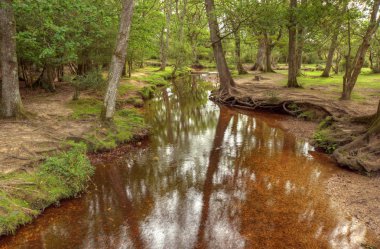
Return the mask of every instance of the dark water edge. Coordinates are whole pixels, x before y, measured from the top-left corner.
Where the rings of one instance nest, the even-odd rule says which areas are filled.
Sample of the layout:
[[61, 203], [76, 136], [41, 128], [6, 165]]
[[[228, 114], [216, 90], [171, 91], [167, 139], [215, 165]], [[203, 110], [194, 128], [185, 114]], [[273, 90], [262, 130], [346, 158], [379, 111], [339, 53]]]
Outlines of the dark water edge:
[[97, 169], [88, 193], [77, 199], [65, 201], [57, 208], [49, 208], [34, 222], [20, 229], [15, 236], [3, 237], [0, 241], [0, 248], [176, 248], [362, 248], [361, 243], [373, 243], [365, 227], [354, 218], [344, 216], [337, 207], [333, 207], [325, 192], [325, 184], [329, 177], [340, 170], [326, 156], [314, 151], [313, 147], [306, 141], [295, 138], [279, 128], [278, 121], [286, 117], [277, 115], [260, 113], [249, 114], [216, 105], [208, 100], [208, 86], [200, 81], [188, 78], [174, 83], [172, 88], [164, 89], [147, 105], [146, 122], [152, 126], [152, 135], [139, 146], [133, 147], [109, 160], [97, 160]]

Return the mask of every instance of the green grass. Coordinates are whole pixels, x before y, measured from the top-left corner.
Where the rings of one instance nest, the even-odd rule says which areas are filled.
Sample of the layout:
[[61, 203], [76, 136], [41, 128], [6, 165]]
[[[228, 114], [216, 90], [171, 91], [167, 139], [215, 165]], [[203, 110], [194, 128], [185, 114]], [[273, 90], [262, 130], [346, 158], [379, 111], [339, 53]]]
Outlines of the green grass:
[[[298, 78], [300, 84], [304, 87], [332, 86], [336, 88], [340, 91], [343, 83], [343, 72], [337, 75], [332, 73], [330, 77], [326, 78], [324, 77], [320, 77], [323, 71], [303, 71], [303, 76]], [[355, 86], [355, 89], [380, 89], [380, 74], [373, 74], [369, 68], [363, 68], [361, 73]], [[276, 70], [276, 72], [282, 74], [287, 75], [287, 70]], [[285, 84], [286, 82], [280, 82]]]
[[89, 145], [89, 149], [92, 151], [96, 151], [109, 150], [116, 148], [118, 144], [125, 143], [131, 141], [136, 133], [146, 128], [142, 115], [138, 113], [136, 109], [123, 109], [117, 111], [114, 116], [113, 122], [106, 124], [100, 122], [96, 129], [85, 137]]
[[70, 143], [70, 149], [48, 158], [36, 171], [30, 172], [18, 172], [4, 175], [0, 175], [0, 235], [14, 233], [19, 226], [30, 222], [36, 216], [41, 213], [43, 209], [55, 203], [62, 199], [74, 197], [86, 189], [88, 180], [95, 170], [86, 156], [87, 146], [82, 143]]
[[95, 129], [85, 135], [83, 139], [88, 145], [90, 151], [97, 151], [108, 150], [116, 148], [118, 144], [127, 142], [132, 139], [134, 134], [146, 128], [143, 117], [138, 111], [137, 109], [133, 108], [123, 109], [117, 110], [114, 116], [113, 122], [109, 124], [104, 124], [98, 119], [100, 115], [102, 107], [102, 103], [100, 100], [87, 98], [88, 99], [81, 99], [77, 101], [73, 101], [69, 104], [73, 111], [72, 118], [82, 120], [90, 118], [94, 120], [95, 125]]
[[72, 101], [70, 102], [69, 107], [74, 111], [71, 115], [72, 118], [77, 119], [84, 119], [90, 117], [100, 116], [102, 105], [102, 101], [99, 100], [94, 98], [83, 98], [78, 100]]
[[133, 91], [137, 91], [138, 89], [138, 87], [128, 82], [123, 82], [123, 83], [119, 85], [118, 92], [119, 97], [125, 96], [124, 95], [128, 92]]
[[168, 79], [169, 80], [173, 78], [173, 77], [177, 77], [185, 74], [189, 72], [190, 69], [186, 67], [176, 71], [175, 75], [173, 75], [173, 67], [168, 67], [163, 71], [159, 71], [159, 67], [146, 67], [136, 70], [137, 73], [141, 73], [144, 75], [132, 76], [131, 79], [140, 81], [145, 82], [151, 84], [155, 86], [167, 86], [169, 83]]

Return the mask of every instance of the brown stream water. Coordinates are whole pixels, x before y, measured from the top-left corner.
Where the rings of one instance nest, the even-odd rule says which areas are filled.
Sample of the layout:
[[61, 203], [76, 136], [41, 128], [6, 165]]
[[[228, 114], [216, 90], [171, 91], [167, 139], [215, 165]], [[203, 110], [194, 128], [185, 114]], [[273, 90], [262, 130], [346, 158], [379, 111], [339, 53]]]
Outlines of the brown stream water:
[[335, 172], [340, 170], [326, 157], [314, 151], [308, 142], [296, 139], [279, 128], [278, 122], [286, 117], [259, 113], [249, 114], [219, 106], [207, 100], [209, 93], [203, 84], [193, 80], [183, 80], [174, 84], [173, 88], [163, 89], [147, 106], [146, 122], [152, 127], [152, 134], [148, 140], [110, 161], [100, 161], [88, 193], [77, 199], [63, 201], [59, 207], [51, 207], [32, 223], [20, 229], [15, 236], [4, 237], [0, 241], [0, 249], [43, 248], [55, 249], [64, 248], [161, 248], [166, 249], [211, 248], [360, 248], [360, 244], [366, 240], [367, 234], [365, 227], [353, 219], [342, 215], [337, 207], [333, 207], [325, 192], [326, 180]]

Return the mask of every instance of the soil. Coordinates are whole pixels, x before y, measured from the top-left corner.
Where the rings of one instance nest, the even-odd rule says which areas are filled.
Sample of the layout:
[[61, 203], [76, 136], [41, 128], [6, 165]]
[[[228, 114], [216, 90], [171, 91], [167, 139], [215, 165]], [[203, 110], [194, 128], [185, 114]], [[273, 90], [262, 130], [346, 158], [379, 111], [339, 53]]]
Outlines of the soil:
[[[43, 160], [50, 154], [60, 149], [66, 139], [70, 137], [80, 138], [93, 129], [94, 125], [93, 120], [75, 120], [70, 117], [72, 111], [68, 104], [72, 99], [74, 90], [68, 83], [59, 83], [55, 93], [51, 93], [41, 90], [21, 89], [22, 100], [26, 111], [30, 117], [26, 120], [8, 120], [0, 119], [0, 159], [0, 173], [10, 173], [19, 170], [28, 170]], [[137, 90], [145, 85], [145, 84], [138, 81], [131, 81], [130, 83], [135, 85]], [[137, 91], [130, 91], [122, 98], [128, 98], [132, 96], [137, 95]], [[80, 98], [85, 98], [94, 94], [90, 92], [82, 92]]]
[[[380, 197], [379, 193], [380, 189], [380, 175], [378, 174], [371, 176], [362, 175], [350, 170], [344, 168], [343, 170], [329, 178], [325, 190], [326, 193], [330, 198], [332, 205], [336, 206], [350, 217], [355, 217], [360, 222], [366, 225], [367, 229], [373, 233], [378, 238], [380, 238]], [[294, 118], [290, 118], [279, 121], [282, 128], [295, 136], [301, 138], [311, 141], [316, 128], [318, 127], [317, 123], [305, 121]]]
[[[372, 176], [363, 175], [345, 168], [337, 173], [335, 173], [328, 181], [325, 187], [326, 194], [330, 196], [332, 204], [340, 209], [349, 216], [354, 217], [360, 222], [366, 225], [367, 229], [380, 239], [380, 198], [379, 194], [380, 188], [380, 173], [370, 175]], [[304, 101], [308, 99], [321, 103], [326, 102], [325, 106], [335, 114], [341, 113], [352, 117], [370, 115], [376, 112], [378, 98], [372, 95], [367, 97], [365, 101], [361, 102], [349, 101], [338, 101], [339, 93], [329, 91], [328, 87], [322, 87], [318, 90], [308, 89], [299, 89], [295, 91], [282, 87], [280, 83], [285, 81], [285, 75], [268, 73], [263, 76], [264, 80], [256, 81], [253, 76], [249, 76], [242, 78], [236, 80], [237, 85], [243, 88], [253, 96], [260, 96], [265, 99], [265, 92], [272, 91], [278, 91], [278, 98], [285, 96], [289, 99]], [[318, 126], [318, 122], [311, 122], [293, 117], [280, 121], [282, 128], [298, 137], [311, 141], [314, 133]], [[340, 111], [342, 106], [345, 110]], [[360, 90], [364, 92], [367, 90]]]

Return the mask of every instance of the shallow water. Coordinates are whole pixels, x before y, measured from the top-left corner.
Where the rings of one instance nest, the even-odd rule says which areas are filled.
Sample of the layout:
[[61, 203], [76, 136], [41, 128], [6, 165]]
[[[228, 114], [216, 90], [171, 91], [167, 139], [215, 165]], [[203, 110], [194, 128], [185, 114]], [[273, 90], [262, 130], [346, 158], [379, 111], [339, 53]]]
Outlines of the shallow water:
[[278, 122], [285, 117], [258, 113], [250, 114], [218, 106], [208, 100], [208, 92], [204, 85], [194, 80], [182, 80], [170, 88], [162, 90], [155, 99], [149, 102], [146, 120], [153, 128], [149, 140], [110, 161], [100, 161], [88, 193], [81, 198], [62, 202], [59, 208], [50, 208], [33, 223], [24, 227], [14, 236], [5, 237], [0, 240], [0, 248], [176, 248], [360, 248], [360, 244], [365, 241], [367, 234], [364, 226], [353, 219], [343, 216], [336, 207], [332, 207], [325, 193], [325, 182], [338, 168], [324, 156], [313, 151], [313, 147], [303, 140], [296, 139], [279, 128]]

